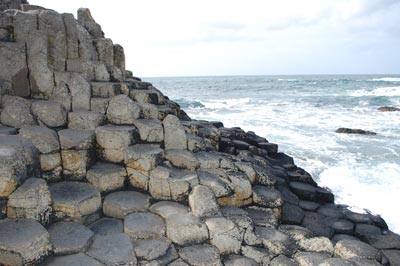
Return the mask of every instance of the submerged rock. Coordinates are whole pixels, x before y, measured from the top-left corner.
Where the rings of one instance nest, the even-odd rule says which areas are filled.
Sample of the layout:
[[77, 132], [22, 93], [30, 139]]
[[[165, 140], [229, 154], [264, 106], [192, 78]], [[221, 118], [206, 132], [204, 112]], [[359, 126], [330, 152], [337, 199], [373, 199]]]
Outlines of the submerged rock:
[[368, 131], [360, 129], [343, 128], [339, 128], [334, 132], [339, 133], [352, 134], [369, 135], [377, 135], [377, 133], [376, 132]]
[[379, 107], [377, 110], [381, 112], [389, 112], [400, 111], [400, 108], [393, 107], [389, 106], [382, 106], [384, 107]]

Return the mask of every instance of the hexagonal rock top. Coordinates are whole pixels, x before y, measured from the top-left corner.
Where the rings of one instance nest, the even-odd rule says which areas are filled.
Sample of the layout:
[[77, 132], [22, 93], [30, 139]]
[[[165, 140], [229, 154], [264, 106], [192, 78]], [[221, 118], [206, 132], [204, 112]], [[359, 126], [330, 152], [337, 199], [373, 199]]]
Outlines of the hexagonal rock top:
[[168, 216], [166, 220], [167, 226], [167, 234], [168, 238], [178, 245], [197, 244], [204, 242], [208, 239], [209, 235], [206, 224], [200, 220], [200, 218], [195, 216], [190, 213], [185, 214], [179, 214]]
[[145, 211], [149, 208], [150, 204], [150, 196], [139, 192], [131, 191], [118, 191], [120, 192], [115, 192], [108, 195], [105, 198], [103, 206], [103, 211], [105, 215], [112, 217], [123, 219], [127, 215], [131, 213]]
[[48, 254], [51, 249], [51, 245], [49, 241], [49, 234], [41, 224], [32, 219], [21, 219], [19, 220], [6, 220], [0, 221], [0, 250], [2, 251], [0, 254], [0, 262], [6, 265], [25, 265], [36, 261]]
[[50, 190], [53, 201], [53, 210], [59, 213], [59, 214], [63, 214], [73, 218], [79, 218], [85, 215], [88, 215], [93, 213], [100, 209], [101, 203], [100, 192], [90, 184], [81, 182], [60, 182], [50, 185]]
[[179, 252], [180, 257], [191, 265], [196, 266], [221, 266], [223, 265], [221, 261], [220, 260], [220, 256], [216, 247], [209, 245], [197, 245], [193, 246], [190, 246], [182, 248]]
[[147, 212], [142, 213], [134, 213], [129, 215], [125, 218], [124, 225], [124, 231], [133, 239], [146, 239], [159, 238], [165, 235], [165, 224], [163, 218], [155, 214]]

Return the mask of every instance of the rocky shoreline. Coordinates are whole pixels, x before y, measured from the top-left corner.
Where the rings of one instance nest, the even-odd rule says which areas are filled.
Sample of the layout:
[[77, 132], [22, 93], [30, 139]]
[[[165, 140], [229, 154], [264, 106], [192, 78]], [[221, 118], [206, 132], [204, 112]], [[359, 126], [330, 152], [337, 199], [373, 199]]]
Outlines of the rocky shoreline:
[[400, 265], [400, 236], [391, 232], [382, 218], [366, 213], [355, 213], [334, 202], [334, 196], [328, 189], [320, 187], [305, 170], [297, 167], [291, 157], [278, 151], [278, 146], [255, 134], [238, 128], [225, 128], [221, 122], [192, 120], [172, 101], [149, 83], [141, 80], [125, 69], [124, 49], [105, 37], [100, 25], [93, 19], [88, 9], [79, 9], [77, 21], [72, 14], [62, 14], [18, 0], [5, 0], [0, 3], [0, 255], [0, 265], [166, 265], [175, 266], [302, 265]]

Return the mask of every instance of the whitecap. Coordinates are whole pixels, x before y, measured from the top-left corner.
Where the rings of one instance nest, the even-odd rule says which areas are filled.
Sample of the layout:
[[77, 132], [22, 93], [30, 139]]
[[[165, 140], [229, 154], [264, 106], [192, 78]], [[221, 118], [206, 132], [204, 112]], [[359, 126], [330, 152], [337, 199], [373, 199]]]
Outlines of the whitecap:
[[355, 97], [372, 96], [388, 96], [386, 97], [400, 96], [400, 86], [394, 86], [390, 87], [380, 87], [373, 90], [369, 90], [363, 89], [351, 92], [350, 95], [351, 96]]
[[276, 80], [281, 81], [297, 81], [297, 79], [289, 78], [279, 78]]
[[378, 81], [393, 82], [400, 82], [400, 77], [386, 77], [382, 78], [374, 78], [370, 80], [372, 81]]

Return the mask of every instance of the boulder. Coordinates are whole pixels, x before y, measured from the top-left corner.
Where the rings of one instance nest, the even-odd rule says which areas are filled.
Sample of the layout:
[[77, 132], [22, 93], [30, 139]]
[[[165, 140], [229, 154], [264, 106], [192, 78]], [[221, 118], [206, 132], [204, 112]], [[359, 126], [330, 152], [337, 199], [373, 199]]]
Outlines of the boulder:
[[189, 196], [189, 205], [194, 215], [202, 217], [211, 216], [220, 214], [220, 210], [216, 200], [215, 196], [210, 188], [206, 186], [199, 185], [195, 186]]
[[322, 266], [354, 266], [354, 264], [350, 261], [344, 259], [338, 258], [329, 258], [325, 260], [320, 264], [318, 265]]
[[132, 125], [136, 119], [140, 118], [141, 109], [139, 105], [131, 100], [128, 96], [124, 95], [119, 95], [110, 100], [107, 112], [107, 117], [108, 121], [114, 124], [125, 124]]
[[99, 191], [91, 185], [86, 183], [78, 182], [72, 182], [68, 181], [66, 182], [62, 182], [51, 184], [50, 187], [51, 196], [53, 201], [53, 210], [60, 216], [66, 215], [72, 218], [79, 218], [86, 215], [92, 214], [99, 210], [101, 206], [101, 200]]
[[32, 107], [32, 112], [39, 124], [45, 126], [53, 128], [58, 127], [64, 127], [67, 123], [67, 111], [64, 106], [60, 103], [51, 101], [36, 101], [32, 103], [31, 109]]
[[166, 150], [174, 149], [179, 150], [186, 150], [187, 148], [187, 139], [186, 135], [185, 130], [178, 117], [177, 117], [173, 115], [167, 115], [163, 121], [164, 133], [164, 145]]
[[[398, 250], [383, 250], [382, 253], [385, 258], [390, 264], [391, 265], [400, 265], [400, 251]], [[359, 265], [361, 266], [361, 264]]]
[[51, 198], [49, 189], [47, 184], [45, 180], [36, 178], [29, 178], [15, 191], [10, 195], [7, 205], [7, 217], [15, 219], [30, 218], [38, 221], [43, 224], [47, 224], [49, 221], [52, 209], [51, 208]]
[[179, 214], [171, 215], [167, 216], [166, 221], [167, 233], [167, 237], [173, 241], [176, 244], [180, 245], [197, 244], [205, 242], [208, 239], [209, 235], [206, 224], [197, 217], [189, 213], [185, 214], [177, 213]]
[[132, 239], [150, 239], [163, 237], [165, 234], [165, 224], [163, 218], [155, 214], [148, 212], [143, 212], [141, 213], [136, 213], [130, 214], [125, 218], [124, 223], [124, 232], [128, 234]]
[[151, 119], [139, 119], [134, 121], [134, 124], [138, 130], [140, 135], [141, 140], [144, 141], [151, 143], [154, 142], [158, 143], [163, 141], [164, 139], [164, 134], [163, 127], [160, 121], [159, 120]]
[[142, 193], [133, 191], [121, 191], [115, 192], [110, 194], [105, 197], [103, 205], [103, 213], [108, 216], [122, 219], [130, 213], [147, 211], [150, 205], [150, 197]]
[[218, 248], [221, 255], [222, 254], [239, 253], [243, 239], [243, 237], [235, 223], [223, 217], [216, 217], [212, 218], [208, 218], [205, 222], [208, 228], [210, 236], [210, 243]]
[[49, 234], [40, 223], [32, 219], [21, 219], [17, 220], [0, 220], [0, 250], [2, 251], [0, 255], [0, 262], [5, 265], [26, 265], [32, 264], [48, 254], [51, 250], [51, 245], [49, 241]]
[[278, 230], [288, 235], [298, 243], [298, 242], [314, 237], [313, 233], [309, 230], [307, 228], [296, 225], [280, 225]]
[[203, 244], [205, 245], [198, 245], [190, 246], [182, 248], [179, 252], [180, 257], [191, 265], [194, 266], [221, 266], [223, 265], [220, 259], [220, 256], [216, 247], [209, 245]]
[[105, 217], [103, 217], [88, 226], [90, 230], [94, 232], [96, 234], [103, 235], [116, 234], [123, 233], [123, 224], [121, 220], [113, 218]]
[[57, 222], [59, 223], [52, 224], [49, 228], [50, 240], [53, 247], [53, 250], [56, 255], [65, 255], [77, 253], [85, 251], [91, 242], [94, 235], [94, 233], [90, 230], [84, 226], [75, 222]]
[[127, 173], [124, 167], [115, 164], [105, 163], [98, 162], [91, 167], [87, 172], [86, 177], [89, 183], [90, 183], [101, 192], [107, 192], [119, 189], [123, 187]]
[[121, 233], [123, 234], [99, 235], [95, 236], [92, 244], [86, 253], [91, 257], [109, 266], [116, 265], [136, 265], [137, 261], [131, 240], [128, 235]]

